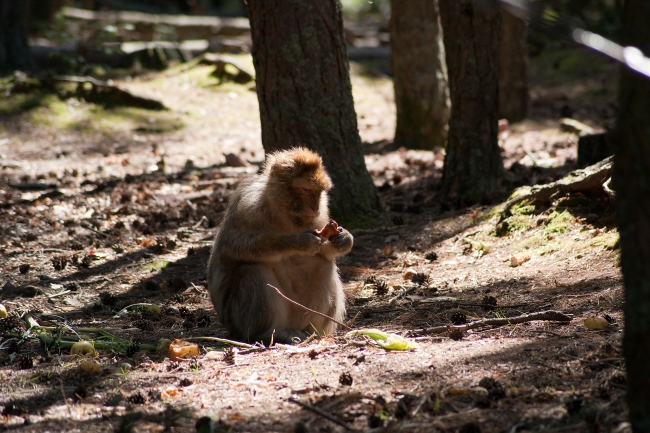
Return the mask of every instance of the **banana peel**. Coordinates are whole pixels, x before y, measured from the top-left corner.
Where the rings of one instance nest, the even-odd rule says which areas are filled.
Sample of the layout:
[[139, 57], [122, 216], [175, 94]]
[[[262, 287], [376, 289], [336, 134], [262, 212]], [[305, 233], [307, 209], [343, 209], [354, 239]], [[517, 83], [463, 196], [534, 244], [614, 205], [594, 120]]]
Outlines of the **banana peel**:
[[358, 330], [354, 330], [349, 332], [345, 335], [345, 339], [361, 335], [366, 336], [372, 339], [382, 348], [386, 350], [399, 350], [403, 351], [408, 350], [413, 350], [418, 348], [418, 344], [414, 341], [395, 334], [391, 334], [377, 329], [362, 329]]

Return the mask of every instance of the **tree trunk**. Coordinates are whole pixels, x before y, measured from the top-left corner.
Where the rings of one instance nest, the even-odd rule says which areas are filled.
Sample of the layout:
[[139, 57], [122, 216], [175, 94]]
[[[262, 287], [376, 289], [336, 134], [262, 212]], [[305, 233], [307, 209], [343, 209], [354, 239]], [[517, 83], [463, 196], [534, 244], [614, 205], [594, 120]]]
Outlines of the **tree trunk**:
[[443, 171], [442, 194], [460, 204], [465, 204], [489, 201], [497, 192], [497, 182], [503, 171], [497, 137], [498, 129], [498, 91], [500, 11], [496, 3], [474, 0], [440, 0], [440, 6], [451, 98], [451, 112], [448, 142]]
[[[619, 105], [614, 173], [618, 220], [621, 239], [621, 263], [625, 284], [625, 306], [624, 349], [627, 371], [627, 396], [631, 424], [634, 432], [650, 432], [650, 363], [647, 358], [650, 351], [650, 134], [650, 79], [625, 68], [621, 74], [619, 89]], [[650, 9], [646, 0], [625, 0], [623, 8], [621, 32], [622, 43], [643, 49], [646, 56], [650, 55]]]
[[[23, 0], [27, 5], [28, 14], [27, 12], [28, 21], [33, 29], [35, 23], [52, 23], [56, 15], [63, 6], [74, 6], [74, 0]], [[85, 3], [83, 8], [92, 9], [92, 7], [87, 8]]]
[[364, 225], [362, 219], [368, 211], [380, 210], [376, 189], [366, 168], [354, 109], [340, 6], [338, 0], [303, 1], [299, 0], [247, 0], [253, 44], [252, 50], [260, 110], [263, 146], [266, 152], [300, 145], [312, 149], [321, 155], [334, 184], [331, 194], [331, 208], [334, 216], [345, 224]]
[[503, 10], [502, 18], [500, 44], [499, 93], [499, 117], [508, 119], [511, 123], [522, 120], [526, 117], [528, 104], [528, 60], [526, 36], [526, 22]]
[[449, 92], [447, 82], [447, 75], [438, 5], [438, 0], [391, 0], [390, 38], [391, 42], [391, 67], [394, 85], [397, 120], [394, 144], [411, 149], [431, 149], [437, 146], [445, 146], [447, 138], [447, 123], [449, 119]]
[[29, 70], [33, 69], [33, 61], [28, 43], [24, 24], [25, 20], [26, 4], [26, 0], [0, 0], [0, 73], [4, 73], [11, 72], [15, 70]]

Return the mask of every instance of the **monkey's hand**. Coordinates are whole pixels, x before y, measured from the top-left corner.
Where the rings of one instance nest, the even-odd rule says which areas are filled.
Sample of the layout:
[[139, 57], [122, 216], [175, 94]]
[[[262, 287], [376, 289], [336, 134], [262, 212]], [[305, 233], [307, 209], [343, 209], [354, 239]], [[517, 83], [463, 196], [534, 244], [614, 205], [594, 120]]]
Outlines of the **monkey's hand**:
[[329, 238], [326, 242], [324, 242], [320, 253], [325, 256], [329, 260], [333, 260], [337, 257], [347, 254], [352, 249], [353, 243], [353, 236], [345, 229], [341, 228], [341, 232], [338, 234]]
[[319, 252], [324, 241], [321, 237], [315, 234], [313, 230], [310, 230], [294, 234], [295, 244], [297, 250], [301, 253], [305, 255], [315, 255]]

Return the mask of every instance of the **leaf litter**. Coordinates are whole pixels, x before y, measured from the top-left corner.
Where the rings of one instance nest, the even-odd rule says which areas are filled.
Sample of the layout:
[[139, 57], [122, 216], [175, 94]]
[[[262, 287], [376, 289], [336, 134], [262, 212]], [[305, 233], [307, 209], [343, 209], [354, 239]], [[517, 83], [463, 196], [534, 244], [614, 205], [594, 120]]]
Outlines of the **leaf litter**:
[[[262, 158], [255, 93], [236, 83], [194, 86], [189, 99], [187, 72], [162, 73], [119, 84], [133, 94], [162, 101], [181, 128], [121, 127], [119, 121], [107, 127], [69, 128], [55, 118], [62, 107], [81, 119], [92, 104], [62, 100], [54, 108], [0, 118], [0, 254], [0, 301], [8, 316], [0, 319], [0, 403], [3, 426], [20, 431], [118, 430], [230, 431], [482, 431], [626, 431], [625, 378], [621, 346], [623, 293], [610, 197], [599, 191], [570, 192], [547, 203], [516, 207], [499, 230], [500, 204], [458, 209], [436, 199], [444, 151], [373, 151], [391, 140], [395, 124], [390, 80], [364, 76], [355, 64], [352, 79], [368, 167], [390, 214], [383, 225], [353, 232], [356, 246], [339, 264], [348, 300], [348, 327], [379, 331], [380, 341], [417, 346], [407, 351], [385, 349], [360, 339], [345, 339], [343, 329], [335, 335], [316, 335], [296, 346], [232, 345], [213, 312], [205, 286], [205, 269], [210, 245], [234, 185], [255, 171]], [[558, 120], [548, 116], [563, 89], [533, 86], [532, 119], [512, 127], [500, 142], [511, 187], [556, 181], [574, 168], [576, 135], [561, 130]], [[573, 92], [577, 120], [596, 126], [592, 112], [605, 102]], [[174, 338], [198, 346], [199, 356], [172, 360], [168, 353]], [[98, 355], [86, 360], [68, 352], [79, 340], [91, 342]], [[546, 312], [558, 312], [551, 320], [517, 321]], [[233, 168], [225, 158], [232, 153], [242, 163]], [[85, 371], [78, 366], [87, 360], [95, 363]], [[544, 154], [554, 160], [544, 167]]]

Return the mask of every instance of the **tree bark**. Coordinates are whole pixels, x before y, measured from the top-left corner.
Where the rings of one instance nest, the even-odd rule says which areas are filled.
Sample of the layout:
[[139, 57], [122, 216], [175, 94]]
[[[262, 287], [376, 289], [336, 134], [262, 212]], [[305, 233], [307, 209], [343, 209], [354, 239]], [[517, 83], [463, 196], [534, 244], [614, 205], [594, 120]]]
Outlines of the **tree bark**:
[[365, 225], [360, 219], [369, 211], [380, 210], [376, 189], [365, 165], [353, 102], [339, 0], [302, 1], [298, 0], [248, 0], [248, 8], [253, 44], [252, 50], [260, 109], [263, 145], [266, 152], [300, 145], [312, 149], [321, 155], [334, 184], [331, 194], [332, 214], [346, 224]]
[[505, 118], [512, 123], [522, 120], [526, 117], [529, 99], [528, 94], [528, 60], [526, 36], [526, 22], [503, 10], [502, 16], [500, 44], [499, 93], [499, 118]]
[[410, 149], [432, 149], [437, 146], [445, 146], [447, 138], [447, 125], [449, 118], [449, 91], [447, 81], [447, 74], [438, 5], [438, 0], [391, 0], [390, 38], [391, 42], [391, 69], [393, 78], [397, 118], [394, 143], [398, 146], [403, 146]]
[[5, 73], [17, 70], [32, 70], [34, 66], [27, 38], [24, 24], [25, 20], [26, 4], [26, 0], [0, 0], [0, 73]]
[[497, 139], [498, 125], [499, 32], [500, 26], [500, 11], [496, 3], [477, 0], [440, 0], [440, 5], [451, 98], [451, 112], [448, 142], [443, 171], [442, 194], [460, 204], [478, 203], [491, 200], [497, 194], [497, 182], [503, 171], [503, 166]]
[[[625, 68], [621, 73], [619, 88], [619, 107], [614, 172], [618, 222], [621, 239], [621, 263], [625, 284], [625, 318], [624, 351], [627, 369], [627, 395], [631, 425], [634, 432], [650, 432], [650, 363], [647, 358], [650, 351], [650, 116], [650, 79]], [[643, 50], [646, 56], [650, 55], [650, 10], [647, 0], [625, 0], [623, 7], [621, 34], [623, 44], [635, 46]]]

